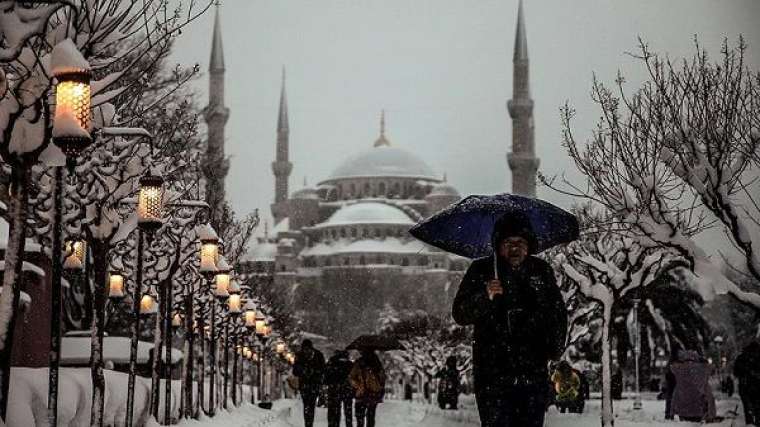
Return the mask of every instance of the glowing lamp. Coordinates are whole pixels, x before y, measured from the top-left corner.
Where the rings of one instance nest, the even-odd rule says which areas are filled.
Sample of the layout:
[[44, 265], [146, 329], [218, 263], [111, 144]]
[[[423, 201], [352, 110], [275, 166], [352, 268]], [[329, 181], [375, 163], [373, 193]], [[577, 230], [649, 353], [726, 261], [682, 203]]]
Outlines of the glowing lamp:
[[281, 355], [285, 352], [286, 348], [285, 343], [281, 342], [283, 341], [278, 341], [275, 347], [276, 352]]
[[112, 270], [109, 275], [109, 298], [114, 299], [121, 299], [125, 297], [124, 288], [124, 276], [118, 272]]
[[200, 273], [205, 276], [210, 281], [217, 272], [217, 261], [219, 254], [219, 239], [214, 230], [209, 223], [197, 228], [197, 232], [201, 247], [200, 254]]
[[267, 325], [265, 315], [264, 317], [262, 313], [257, 313], [255, 320], [255, 331], [256, 335], [262, 337], [266, 336]]
[[142, 297], [140, 303], [140, 315], [151, 315], [157, 313], [157, 305], [155, 297], [151, 291], [147, 291]]
[[140, 186], [139, 190], [137, 211], [138, 215], [138, 225], [143, 231], [154, 232], [161, 227], [163, 223], [162, 214], [164, 193], [163, 188], [164, 181], [162, 177], [148, 173], [140, 178], [139, 184]]
[[91, 74], [89, 70], [70, 68], [54, 75], [58, 82], [56, 86], [56, 103], [53, 132], [53, 141], [67, 157], [75, 157], [92, 142], [90, 132], [92, 127], [90, 110], [91, 98], [91, 91], [90, 84]]
[[256, 324], [256, 308], [254, 303], [250, 300], [245, 303], [244, 309], [244, 316], [245, 326], [250, 329], [255, 328]]
[[241, 311], [241, 298], [239, 294], [231, 294], [228, 298], [228, 308], [230, 313], [233, 314], [239, 314]]
[[172, 318], [172, 321], [171, 326], [174, 328], [178, 328], [182, 326], [183, 322], [182, 315], [178, 312], [176, 312]]
[[230, 295], [229, 291], [230, 277], [228, 273], [220, 273], [215, 276], [215, 296], [221, 299], [226, 298]]
[[84, 268], [86, 253], [86, 242], [83, 240], [74, 240], [66, 243], [66, 253], [69, 254], [64, 261], [63, 268], [69, 270], [81, 270]]

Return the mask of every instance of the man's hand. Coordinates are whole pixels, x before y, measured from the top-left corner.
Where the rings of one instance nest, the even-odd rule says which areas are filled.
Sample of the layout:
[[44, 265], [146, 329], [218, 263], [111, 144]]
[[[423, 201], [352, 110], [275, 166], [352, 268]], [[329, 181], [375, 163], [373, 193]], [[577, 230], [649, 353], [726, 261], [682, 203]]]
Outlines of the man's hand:
[[487, 290], [490, 301], [491, 299], [492, 301], [495, 295], [503, 295], [503, 288], [501, 284], [501, 280], [496, 279], [487, 282]]

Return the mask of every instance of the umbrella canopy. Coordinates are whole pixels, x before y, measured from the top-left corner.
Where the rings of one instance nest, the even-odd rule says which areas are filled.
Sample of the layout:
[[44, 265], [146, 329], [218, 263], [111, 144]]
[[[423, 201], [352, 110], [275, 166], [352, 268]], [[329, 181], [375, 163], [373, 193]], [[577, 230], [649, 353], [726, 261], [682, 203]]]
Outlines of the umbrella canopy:
[[535, 238], [535, 243], [531, 253], [539, 253], [556, 245], [570, 242], [578, 238], [579, 226], [576, 216], [552, 204], [542, 200], [510, 194], [498, 194], [496, 195], [472, 195], [430, 217], [411, 228], [409, 232], [416, 238], [424, 242], [455, 254], [471, 258], [485, 257], [493, 254], [492, 236], [495, 223], [503, 217], [513, 216], [529, 221]]
[[378, 350], [382, 351], [395, 350], [403, 350], [404, 346], [394, 337], [375, 335], [361, 335], [345, 348], [348, 350]]

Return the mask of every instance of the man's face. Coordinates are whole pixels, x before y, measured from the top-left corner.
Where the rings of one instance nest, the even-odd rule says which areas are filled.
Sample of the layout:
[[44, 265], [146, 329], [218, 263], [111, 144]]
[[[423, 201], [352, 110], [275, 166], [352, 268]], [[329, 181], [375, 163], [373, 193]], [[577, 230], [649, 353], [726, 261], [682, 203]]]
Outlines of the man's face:
[[498, 252], [500, 256], [508, 261], [512, 267], [517, 267], [524, 261], [528, 254], [529, 243], [524, 237], [509, 237], [500, 241], [499, 249]]

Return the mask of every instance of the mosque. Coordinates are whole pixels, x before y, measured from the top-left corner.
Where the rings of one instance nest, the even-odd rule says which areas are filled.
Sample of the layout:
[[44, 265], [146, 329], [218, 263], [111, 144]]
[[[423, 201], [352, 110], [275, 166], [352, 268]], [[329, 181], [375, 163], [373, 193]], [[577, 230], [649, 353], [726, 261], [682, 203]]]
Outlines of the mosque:
[[[314, 186], [289, 193], [289, 178], [294, 165], [289, 161], [289, 126], [285, 79], [283, 75], [277, 124], [276, 157], [271, 165], [275, 179], [274, 198], [271, 208], [274, 225], [251, 243], [248, 252], [238, 263], [237, 270], [286, 295], [304, 330], [328, 337], [337, 344], [345, 344], [357, 335], [375, 332], [382, 310], [423, 310], [433, 315], [446, 316], [469, 260], [444, 252], [415, 240], [407, 232], [412, 225], [462, 198], [456, 188], [424, 161], [424, 153], [415, 153], [413, 145], [405, 142], [402, 135], [394, 142], [386, 135], [385, 118], [381, 113], [379, 135], [375, 141], [363, 143], [366, 148], [347, 157]], [[534, 103], [530, 97], [527, 43], [522, 6], [519, 2], [513, 61], [513, 97], [507, 104], [512, 123], [512, 151], [507, 154], [507, 163], [512, 173], [512, 193], [535, 196], [535, 177], [539, 162], [535, 155], [532, 111]], [[224, 131], [228, 111], [224, 106], [224, 67], [219, 16], [215, 22], [210, 67], [210, 99], [206, 118], [209, 130], [209, 152], [223, 153]], [[225, 167], [214, 184], [223, 196]]]

